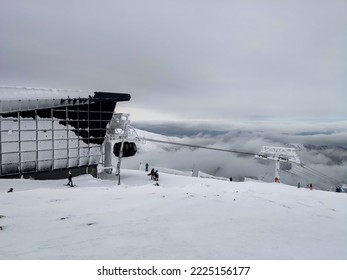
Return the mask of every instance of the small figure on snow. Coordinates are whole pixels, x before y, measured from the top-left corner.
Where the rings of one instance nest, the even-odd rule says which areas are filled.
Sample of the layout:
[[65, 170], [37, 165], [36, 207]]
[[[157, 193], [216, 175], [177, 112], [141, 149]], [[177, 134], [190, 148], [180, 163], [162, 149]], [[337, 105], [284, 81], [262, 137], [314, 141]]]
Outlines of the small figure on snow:
[[10, 188], [8, 191], [8, 193], [13, 192], [13, 188]]
[[66, 185], [70, 185], [72, 188], [74, 186], [72, 180], [72, 174], [71, 170], [69, 170], [68, 177], [68, 184]]
[[154, 174], [155, 172], [153, 167], [151, 171], [148, 175], [149, 176], [151, 176], [151, 180], [155, 179], [154, 178]]
[[314, 189], [313, 188], [313, 186], [311, 182], [309, 188], [310, 186], [310, 190]]
[[298, 188], [302, 187], [301, 186], [299, 181], [298, 184]]
[[145, 166], [145, 171], [148, 172], [149, 164], [147, 162]]
[[158, 171], [157, 169], [154, 173], [154, 180], [157, 181], [159, 180], [159, 176]]

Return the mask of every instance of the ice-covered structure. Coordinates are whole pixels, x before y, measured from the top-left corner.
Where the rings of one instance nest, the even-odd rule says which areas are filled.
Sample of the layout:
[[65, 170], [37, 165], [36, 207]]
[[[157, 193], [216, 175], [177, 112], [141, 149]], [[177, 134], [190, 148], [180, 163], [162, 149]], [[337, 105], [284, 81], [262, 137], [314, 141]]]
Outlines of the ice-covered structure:
[[102, 149], [108, 124], [115, 112], [117, 102], [130, 100], [130, 94], [120, 93], [78, 91], [68, 90], [0, 87], [0, 177], [18, 176], [28, 174], [35, 177], [40, 174], [49, 172], [49, 177], [62, 177], [58, 175], [62, 170], [66, 174], [66, 169], [74, 168], [82, 173], [86, 170], [96, 167], [102, 154]]

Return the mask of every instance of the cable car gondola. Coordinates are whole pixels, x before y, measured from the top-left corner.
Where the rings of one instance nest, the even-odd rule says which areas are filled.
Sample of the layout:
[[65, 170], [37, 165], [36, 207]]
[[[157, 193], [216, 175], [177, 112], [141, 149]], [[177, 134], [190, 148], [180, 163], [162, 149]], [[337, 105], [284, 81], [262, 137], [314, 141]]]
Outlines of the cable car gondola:
[[[137, 147], [135, 143], [133, 142], [124, 142], [123, 148], [123, 152], [122, 157], [130, 157], [135, 155], [137, 151]], [[119, 157], [120, 155], [120, 153], [122, 142], [118, 142], [116, 143], [115, 143], [113, 148], [113, 152], [116, 157]]]

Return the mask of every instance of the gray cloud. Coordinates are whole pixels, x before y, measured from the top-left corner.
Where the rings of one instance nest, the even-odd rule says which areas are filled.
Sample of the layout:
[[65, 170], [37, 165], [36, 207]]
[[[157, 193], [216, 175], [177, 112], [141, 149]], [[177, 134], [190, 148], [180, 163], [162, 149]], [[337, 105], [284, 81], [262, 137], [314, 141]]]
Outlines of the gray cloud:
[[[199, 119], [226, 119], [241, 118], [338, 120], [346, 118], [347, 86], [345, 79], [347, 75], [347, 37], [345, 12], [347, 5], [345, 1], [263, 1], [173, 1], [167, 0], [131, 1], [31, 1], [27, 3], [20, 1], [1, 0], [0, 83], [8, 85], [119, 91], [132, 93], [132, 106], [160, 114], [169, 113], [172, 118]], [[134, 114], [139, 121], [143, 116]]]

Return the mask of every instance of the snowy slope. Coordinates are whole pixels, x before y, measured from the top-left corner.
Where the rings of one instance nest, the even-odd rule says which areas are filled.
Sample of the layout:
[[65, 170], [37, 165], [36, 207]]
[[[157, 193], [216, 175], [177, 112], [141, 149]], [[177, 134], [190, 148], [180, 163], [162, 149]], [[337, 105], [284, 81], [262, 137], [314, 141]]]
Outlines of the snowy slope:
[[[0, 179], [0, 215], [6, 216], [0, 219], [0, 259], [176, 259], [347, 259], [347, 196], [343, 194], [313, 190], [293, 188], [282, 184], [247, 182], [232, 182], [160, 173], [160, 186], [155, 186], [144, 171], [122, 170], [122, 184], [117, 187], [114, 175], [102, 175], [103, 179], [96, 179], [88, 175], [73, 178], [78, 187], [72, 188], [64, 186], [67, 180], [45, 181]], [[10, 187], [14, 189], [14, 193], [6, 193]]]
[[[157, 143], [149, 141], [146, 141], [140, 145], [139, 146], [140, 152], [152, 152], [158, 150], [174, 151], [178, 149], [179, 149], [179, 147], [165, 144]], [[153, 139], [157, 140], [171, 142], [169, 141], [178, 142], [182, 141], [182, 139], [177, 137], [161, 135], [161, 134], [154, 133], [139, 129], [135, 129], [138, 136], [144, 139]]]

